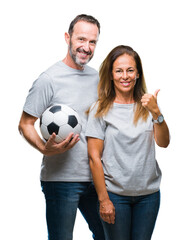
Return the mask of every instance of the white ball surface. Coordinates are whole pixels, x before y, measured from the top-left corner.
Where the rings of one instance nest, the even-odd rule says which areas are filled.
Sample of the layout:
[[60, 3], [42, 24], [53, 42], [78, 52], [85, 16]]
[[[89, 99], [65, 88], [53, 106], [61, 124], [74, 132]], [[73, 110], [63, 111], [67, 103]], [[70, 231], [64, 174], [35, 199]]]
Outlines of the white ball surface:
[[45, 110], [40, 119], [40, 127], [41, 133], [44, 139], [47, 141], [54, 131], [56, 135], [55, 142], [59, 143], [63, 141], [70, 133], [74, 133], [74, 135], [79, 134], [80, 134], [82, 128], [81, 121], [81, 120], [78, 113], [74, 110], [66, 105], [62, 104], [58, 104], [50, 107]]

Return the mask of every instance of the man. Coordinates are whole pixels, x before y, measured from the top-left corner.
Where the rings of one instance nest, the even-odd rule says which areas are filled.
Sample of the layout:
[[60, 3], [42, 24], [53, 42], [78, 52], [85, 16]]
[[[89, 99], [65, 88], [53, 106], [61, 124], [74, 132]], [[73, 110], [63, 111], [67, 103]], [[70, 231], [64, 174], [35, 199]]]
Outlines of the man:
[[[65, 39], [68, 46], [68, 51], [66, 57], [42, 73], [34, 83], [28, 94], [23, 110], [19, 125], [19, 130], [29, 143], [44, 155], [41, 170], [41, 184], [46, 200], [46, 211], [48, 234], [50, 240], [72, 240], [73, 230], [77, 208], [79, 208], [82, 214], [88, 223], [89, 227], [93, 234], [93, 238], [97, 240], [104, 240], [104, 235], [100, 220], [96, 209], [97, 197], [93, 186], [91, 182], [91, 176], [88, 162], [87, 145], [84, 134], [87, 118], [85, 112], [90, 105], [96, 100], [97, 96], [98, 73], [93, 69], [86, 65], [93, 56], [100, 32], [100, 24], [94, 17], [82, 14], [78, 16], [71, 22], [68, 33], [65, 33]], [[75, 109], [80, 115], [82, 122], [82, 133], [73, 137], [72, 133], [62, 142], [58, 144], [54, 141], [56, 136], [54, 132], [46, 144], [39, 136], [34, 126], [36, 121], [49, 106], [60, 103], [65, 104]]]

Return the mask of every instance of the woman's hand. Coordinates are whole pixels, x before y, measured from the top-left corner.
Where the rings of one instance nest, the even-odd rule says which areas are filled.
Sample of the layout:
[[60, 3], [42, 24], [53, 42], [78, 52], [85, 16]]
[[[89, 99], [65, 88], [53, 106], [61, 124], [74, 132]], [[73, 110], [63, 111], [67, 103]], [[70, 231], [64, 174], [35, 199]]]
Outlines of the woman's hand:
[[[161, 124], [155, 123], [154, 126], [154, 137], [156, 142], [159, 147], [163, 147], [165, 148], [169, 145], [170, 139], [169, 134], [169, 130], [165, 121], [165, 119]], [[142, 106], [148, 110], [150, 112], [151, 112], [153, 119], [156, 120], [161, 113], [157, 104], [157, 96], [160, 90], [159, 89], [155, 91], [154, 95], [150, 94], [144, 94], [141, 100], [142, 104]]]
[[100, 204], [100, 215], [103, 220], [104, 221], [110, 224], [114, 224], [115, 220], [115, 209], [113, 203], [108, 199], [101, 201]]
[[157, 104], [157, 96], [160, 90], [161, 89], [159, 89], [155, 91], [154, 95], [150, 94], [144, 94], [141, 100], [142, 104], [142, 106], [148, 110], [152, 115], [154, 119], [158, 119], [156, 118], [161, 114], [159, 108]]

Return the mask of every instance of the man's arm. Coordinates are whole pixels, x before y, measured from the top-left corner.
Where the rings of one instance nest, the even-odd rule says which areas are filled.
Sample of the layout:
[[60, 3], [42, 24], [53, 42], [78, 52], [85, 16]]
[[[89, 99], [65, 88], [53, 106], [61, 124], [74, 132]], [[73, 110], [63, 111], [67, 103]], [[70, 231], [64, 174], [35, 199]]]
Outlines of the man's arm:
[[46, 143], [41, 139], [36, 130], [34, 126], [36, 121], [38, 118], [35, 117], [30, 115], [23, 111], [19, 124], [19, 131], [27, 141], [30, 144], [44, 155], [49, 156], [62, 153], [68, 150], [74, 146], [80, 139], [79, 140], [79, 135], [75, 135], [73, 138], [73, 133], [69, 134], [69, 135], [64, 141], [60, 143], [57, 143], [53, 140], [55, 140], [56, 135], [54, 132], [52, 135]]

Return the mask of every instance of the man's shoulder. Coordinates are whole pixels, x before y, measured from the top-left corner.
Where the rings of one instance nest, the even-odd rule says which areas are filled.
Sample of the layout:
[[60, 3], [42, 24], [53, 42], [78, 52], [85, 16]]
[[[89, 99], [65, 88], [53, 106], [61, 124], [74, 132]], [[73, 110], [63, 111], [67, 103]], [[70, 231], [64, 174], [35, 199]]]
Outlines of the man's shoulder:
[[44, 71], [45, 73], [50, 74], [52, 72], [57, 71], [58, 68], [60, 68], [60, 61], [59, 61], [55, 63], [49, 67]]
[[96, 74], [98, 74], [97, 70], [87, 65], [86, 64], [85, 69], [86, 71]]
[[56, 74], [61, 75], [67, 74], [65, 75], [73, 75], [78, 74], [82, 76], [84, 74], [94, 76], [94, 75], [98, 77], [98, 71], [92, 67], [85, 64], [84, 71], [76, 70], [78, 69], [71, 68], [63, 63], [62, 61], [59, 61], [57, 62], [45, 70], [43, 73], [49, 75], [47, 76], [52, 77], [56, 75]]

